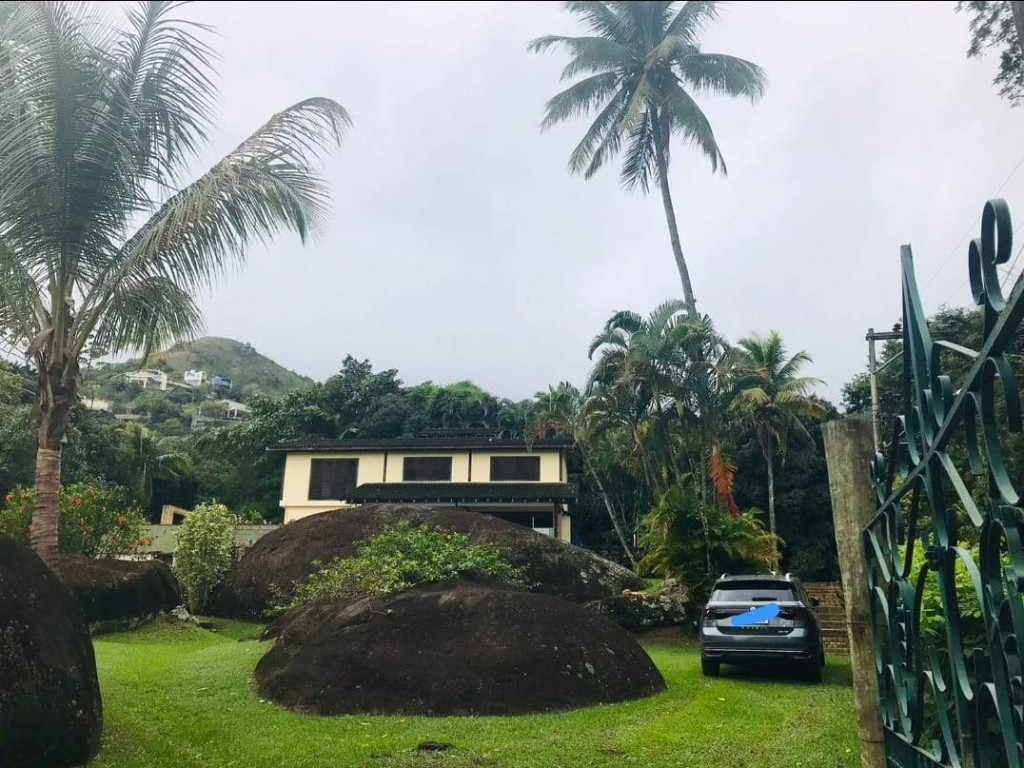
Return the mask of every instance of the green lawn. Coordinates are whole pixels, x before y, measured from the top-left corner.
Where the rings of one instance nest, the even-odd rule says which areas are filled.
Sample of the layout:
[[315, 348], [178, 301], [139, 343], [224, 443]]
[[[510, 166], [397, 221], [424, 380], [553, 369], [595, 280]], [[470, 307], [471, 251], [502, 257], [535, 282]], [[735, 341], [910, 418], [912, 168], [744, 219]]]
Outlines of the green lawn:
[[[858, 761], [849, 664], [831, 660], [822, 685], [794, 682], [781, 675], [740, 673], [725, 667], [722, 678], [708, 681], [700, 674], [698, 649], [688, 644], [653, 642], [646, 646], [668, 682], [669, 691], [650, 699], [559, 714], [503, 718], [445, 718], [358, 716], [328, 718], [299, 715], [257, 698], [250, 678], [254, 665], [270, 644], [255, 641], [259, 626], [219, 621], [217, 633], [158, 622], [132, 632], [101, 636], [95, 642], [105, 713], [104, 747], [93, 768], [179, 767], [214, 768], [327, 768], [448, 766], [455, 768], [474, 766], [556, 768], [560, 766], [748, 767], [839, 766], [854, 768]], [[415, 746], [426, 740], [453, 744], [447, 753], [419, 754]]]

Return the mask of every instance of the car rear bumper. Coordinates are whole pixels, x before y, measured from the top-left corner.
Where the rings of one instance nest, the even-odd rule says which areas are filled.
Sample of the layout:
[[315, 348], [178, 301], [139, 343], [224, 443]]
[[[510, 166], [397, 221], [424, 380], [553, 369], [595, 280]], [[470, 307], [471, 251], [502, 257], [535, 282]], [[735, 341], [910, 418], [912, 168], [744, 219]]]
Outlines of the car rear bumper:
[[702, 646], [702, 657], [712, 660], [730, 663], [758, 662], [778, 660], [801, 661], [809, 661], [817, 657], [817, 650], [796, 647], [790, 648], [762, 648]]
[[700, 638], [702, 654], [707, 659], [734, 663], [779, 660], [806, 661], [819, 658], [820, 648], [817, 633], [807, 627], [795, 627], [785, 634], [765, 635], [737, 635], [724, 633], [713, 627], [704, 626], [701, 630]]

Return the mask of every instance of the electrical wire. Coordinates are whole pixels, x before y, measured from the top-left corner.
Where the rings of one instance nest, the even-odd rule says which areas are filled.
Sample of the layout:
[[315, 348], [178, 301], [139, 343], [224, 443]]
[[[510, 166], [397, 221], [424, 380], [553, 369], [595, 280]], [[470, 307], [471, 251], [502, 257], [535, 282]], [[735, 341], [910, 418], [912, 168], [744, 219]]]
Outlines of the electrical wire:
[[[975, 229], [981, 218], [980, 213], [958, 241], [936, 270], [932, 274], [921, 288], [922, 292], [927, 289], [930, 285], [949, 263], [952, 258], [958, 251], [963, 243]], [[1018, 160], [1006, 178], [996, 191], [991, 197], [997, 197], [1003, 190], [1012, 178], [1024, 164], [1024, 154]]]

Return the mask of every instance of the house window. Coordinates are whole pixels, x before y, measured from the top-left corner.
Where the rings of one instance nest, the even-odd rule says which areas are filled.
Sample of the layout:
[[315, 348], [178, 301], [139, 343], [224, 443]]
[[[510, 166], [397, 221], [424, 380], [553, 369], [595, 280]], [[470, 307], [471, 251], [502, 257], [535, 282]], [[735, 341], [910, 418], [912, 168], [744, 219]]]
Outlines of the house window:
[[357, 486], [358, 458], [351, 459], [311, 459], [311, 466], [309, 492], [308, 496], [309, 500], [344, 500], [350, 491]]
[[540, 481], [540, 456], [513, 456], [511, 457], [490, 457], [490, 481]]
[[403, 482], [422, 482], [439, 481], [450, 482], [452, 474], [452, 457], [406, 457], [403, 462]]

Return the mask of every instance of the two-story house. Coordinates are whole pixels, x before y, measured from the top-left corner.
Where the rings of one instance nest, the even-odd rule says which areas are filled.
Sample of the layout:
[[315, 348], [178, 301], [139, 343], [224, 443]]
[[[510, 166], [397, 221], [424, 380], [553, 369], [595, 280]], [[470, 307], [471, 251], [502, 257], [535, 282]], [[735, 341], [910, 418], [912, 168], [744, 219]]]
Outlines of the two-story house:
[[358, 438], [278, 444], [269, 450], [286, 453], [281, 502], [285, 524], [321, 512], [359, 504], [390, 503], [459, 507], [501, 517], [567, 541], [571, 539], [570, 503], [576, 500], [576, 489], [568, 483], [566, 457], [572, 443], [561, 439], [543, 439], [528, 445], [522, 440], [503, 437], [500, 432], [477, 430], [436, 430], [409, 437], [373, 439]]

